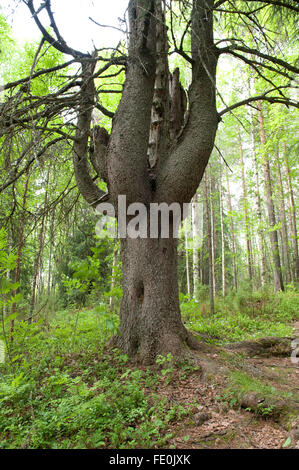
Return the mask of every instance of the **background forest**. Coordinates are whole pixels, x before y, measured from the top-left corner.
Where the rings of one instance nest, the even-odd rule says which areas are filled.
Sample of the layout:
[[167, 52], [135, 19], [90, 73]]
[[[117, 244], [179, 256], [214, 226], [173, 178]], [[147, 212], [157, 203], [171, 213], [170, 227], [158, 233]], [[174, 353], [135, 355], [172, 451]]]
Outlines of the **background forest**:
[[[80, 195], [76, 183], [72, 160], [72, 137], [75, 131], [74, 116], [66, 111], [59, 112], [60, 101], [68, 99], [68, 94], [54, 102], [55, 93], [68, 85], [69, 76], [77, 77], [76, 62], [60, 68], [66, 61], [65, 55], [43, 42], [20, 43], [13, 38], [8, 12], [0, 9], [0, 82], [2, 86], [0, 98], [0, 353], [5, 359], [0, 365], [0, 448], [83, 448], [212, 447], [289, 447], [293, 443], [285, 406], [278, 419], [275, 398], [286, 399], [288, 416], [298, 417], [298, 407], [298, 364], [293, 365], [292, 380], [287, 389], [280, 390], [280, 385], [261, 383], [262, 378], [252, 377], [248, 369], [232, 370], [216, 390], [209, 388], [202, 397], [171, 398], [169, 388], [177, 389], [198, 376], [200, 367], [185, 361], [175, 365], [171, 356], [158, 356], [154, 365], [147, 368], [130, 363], [129, 356], [109, 347], [109, 339], [119, 330], [118, 315], [122, 293], [119, 240], [95, 233], [99, 215]], [[181, 311], [184, 324], [203, 339], [209, 354], [219, 356], [220, 362], [233, 364], [236, 359], [218, 352], [229, 344], [269, 337], [285, 339], [298, 337], [299, 306], [298, 201], [298, 116], [296, 108], [277, 102], [258, 100], [250, 105], [234, 109], [231, 104], [253, 95], [262, 95], [275, 78], [281, 93], [295, 102], [298, 98], [298, 82], [293, 79], [292, 88], [286, 89], [286, 76], [279, 76], [269, 67], [260, 71], [239, 60], [236, 54], [219, 60], [217, 76], [219, 109], [232, 106], [220, 123], [214, 149], [202, 181], [192, 201], [194, 206], [180, 233], [178, 265]], [[194, 417], [203, 414], [201, 406], [206, 406], [205, 396], [214, 403], [219, 416], [231, 409], [254, 415], [257, 427], [265, 434], [261, 420], [273, 420], [272, 441], [248, 441], [230, 427], [223, 435], [215, 432], [215, 440], [194, 439]], [[125, 75], [123, 66], [117, 65], [109, 68], [109, 76], [95, 80], [100, 103], [93, 115], [93, 124], [111, 130], [111, 118], [119, 103]], [[268, 16], [268, 29], [263, 31], [269, 42], [276, 40], [276, 48], [286, 61], [294, 60], [296, 49], [296, 32], [294, 16], [290, 16], [289, 23], [281, 23], [279, 15], [263, 10]], [[225, 21], [220, 14], [215, 34], [221, 43], [223, 31], [234, 37], [235, 28], [241, 31], [247, 44], [254, 46], [254, 34], [246, 24], [246, 16], [234, 22]], [[170, 57], [171, 72], [178, 67], [183, 88], [188, 89], [192, 74], [178, 54]], [[23, 120], [19, 130], [3, 131], [4, 107], [16, 106], [15, 120]], [[262, 407], [244, 403], [244, 395], [262, 390], [267, 398]], [[42, 108], [45, 95], [53, 97], [53, 114], [37, 118], [36, 103]], [[184, 28], [184, 19], [179, 14], [175, 17], [178, 39]], [[289, 347], [281, 352], [284, 363], [282, 370], [291, 365]], [[39, 76], [37, 72], [43, 68], [53, 71]], [[105, 51], [102, 62], [98, 62], [99, 69], [105, 65]], [[121, 43], [117, 53], [122, 54], [125, 47]], [[106, 190], [105, 182], [99, 182], [100, 189]], [[280, 28], [279, 41], [273, 32]], [[239, 362], [246, 361], [246, 357], [240, 353]], [[24, 77], [31, 77], [29, 82], [21, 82]], [[4, 100], [13, 95], [14, 101]]]

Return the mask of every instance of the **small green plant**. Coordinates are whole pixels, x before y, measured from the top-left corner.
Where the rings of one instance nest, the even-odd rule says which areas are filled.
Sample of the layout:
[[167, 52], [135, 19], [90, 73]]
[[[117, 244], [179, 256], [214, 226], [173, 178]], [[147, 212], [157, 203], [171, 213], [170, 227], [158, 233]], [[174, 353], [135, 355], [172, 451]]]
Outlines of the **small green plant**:
[[204, 308], [204, 304], [189, 299], [181, 295], [181, 308], [183, 320], [188, 328], [196, 332], [209, 342], [221, 344], [268, 336], [284, 337], [292, 335], [292, 326], [291, 322], [299, 318], [299, 293], [294, 288], [286, 291], [274, 294], [264, 290], [253, 292], [241, 286], [241, 290], [237, 292], [232, 291], [227, 295], [225, 299], [215, 298], [215, 315], [210, 315]]
[[193, 374], [200, 371], [201, 369], [200, 367], [193, 364], [187, 361], [185, 361], [183, 362], [178, 364], [179, 369], [182, 371], [179, 376], [182, 381], [186, 379], [190, 374]]
[[[156, 363], [161, 369], [161, 376], [164, 377], [165, 381], [166, 384], [170, 384], [173, 379], [174, 374], [175, 370], [174, 363], [174, 359], [173, 354], [169, 353], [165, 356], [161, 355], [158, 355], [156, 359]], [[163, 368], [161, 367], [166, 366]]]
[[[128, 356], [116, 349], [104, 354], [101, 345], [106, 343], [111, 333], [103, 328], [104, 322], [102, 314], [95, 310], [69, 311], [57, 312], [46, 328], [43, 321], [29, 325], [25, 322], [19, 322], [16, 326], [11, 352], [14, 365], [6, 362], [1, 369], [0, 386], [0, 449], [21, 448], [138, 448], [164, 447], [172, 435], [167, 430], [171, 421], [181, 419], [189, 413], [188, 408], [175, 404], [171, 404], [154, 391], [160, 379], [152, 368], [145, 370], [130, 367]], [[168, 368], [173, 358], [169, 355], [158, 359], [163, 370]], [[72, 334], [76, 326], [76, 334]], [[164, 375], [168, 378], [168, 372]]]
[[257, 401], [256, 406], [252, 407], [250, 406], [246, 408], [247, 411], [254, 412], [257, 416], [267, 417], [272, 416], [275, 409], [275, 404], [270, 402], [276, 397], [277, 393], [276, 389], [272, 386], [253, 378], [243, 372], [237, 371], [231, 373], [229, 379], [229, 383], [222, 396], [218, 396], [217, 399], [226, 403], [229, 408], [240, 408], [244, 398], [250, 394], [256, 395], [261, 401]]

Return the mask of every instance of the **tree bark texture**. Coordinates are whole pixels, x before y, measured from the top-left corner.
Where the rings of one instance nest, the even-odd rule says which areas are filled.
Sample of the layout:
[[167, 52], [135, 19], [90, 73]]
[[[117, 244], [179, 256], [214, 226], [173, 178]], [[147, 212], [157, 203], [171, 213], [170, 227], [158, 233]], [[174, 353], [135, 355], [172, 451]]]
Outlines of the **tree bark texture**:
[[[84, 73], [74, 153], [75, 173], [79, 189], [87, 201], [94, 207], [104, 197], [114, 205], [117, 214], [118, 195], [126, 195], [127, 205], [141, 201], [147, 208], [152, 203], [189, 203], [198, 188], [211, 153], [219, 120], [215, 101], [215, 81], [218, 56], [213, 40], [213, 0], [194, 0], [190, 16], [192, 80], [188, 93], [188, 110], [186, 95], [180, 83], [178, 69], [170, 75], [168, 67], [168, 42], [164, 11], [164, 3], [160, 0], [130, 0], [128, 10], [130, 34], [126, 70], [126, 78], [120, 103], [114, 117], [110, 136], [97, 131], [99, 145], [95, 142], [91, 163], [97, 174], [107, 182], [108, 196], [99, 190], [90, 175], [90, 166], [88, 160], [88, 141], [92, 108], [95, 102], [95, 90], [91, 76], [93, 72], [92, 60], [82, 61]], [[185, 349], [186, 343], [191, 344], [190, 336], [181, 321], [179, 305], [176, 257], [176, 239], [164, 239], [159, 235], [158, 239], [121, 239], [121, 252], [123, 275], [123, 295], [120, 312], [120, 335], [115, 341], [125, 352], [143, 362], [152, 362], [158, 353], [171, 352], [176, 354]]]

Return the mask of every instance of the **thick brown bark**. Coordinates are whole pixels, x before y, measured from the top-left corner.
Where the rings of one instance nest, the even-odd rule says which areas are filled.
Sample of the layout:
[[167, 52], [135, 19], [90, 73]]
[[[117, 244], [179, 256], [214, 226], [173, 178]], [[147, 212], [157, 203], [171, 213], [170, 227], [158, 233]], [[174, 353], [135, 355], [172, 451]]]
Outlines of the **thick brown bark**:
[[157, 175], [157, 190], [155, 200], [170, 203], [176, 201], [181, 203], [190, 201], [197, 189], [201, 180], [214, 145], [215, 136], [219, 120], [216, 108], [215, 92], [216, 78], [216, 69], [218, 57], [213, 40], [213, 18], [212, 9], [214, 1], [210, 0], [193, 0], [191, 45], [192, 51], [192, 81], [189, 91], [189, 107], [184, 126], [174, 147]]
[[161, 1], [156, 3], [155, 15], [156, 19], [156, 70], [154, 91], [151, 114], [151, 122], [148, 154], [149, 168], [155, 167], [160, 160], [166, 157], [170, 143], [170, 100], [169, 85], [168, 50], [168, 45], [167, 30], [165, 22], [165, 17]]
[[165, 354], [172, 353], [175, 357], [184, 354], [185, 344], [192, 345], [191, 337], [184, 326], [181, 320], [178, 293], [176, 239], [171, 238], [167, 239], [128, 239], [121, 240], [121, 255], [123, 271], [123, 297], [121, 302], [120, 321], [121, 336], [115, 338], [116, 344], [126, 353], [144, 363], [151, 363], [158, 354]]
[[[147, 37], [142, 39], [146, 46], [139, 50], [138, 32], [147, 9], [153, 8], [153, 2], [144, 0], [140, 2], [130, 2], [131, 28], [135, 32], [131, 36], [127, 77], [122, 99], [114, 120], [108, 151], [108, 168], [109, 190], [114, 201], [118, 194], [126, 194], [128, 203], [141, 201], [146, 204], [150, 202], [190, 202], [201, 180], [213, 146], [218, 120], [215, 102], [215, 75], [217, 59], [213, 45], [212, 14], [208, 14], [208, 21], [204, 21], [207, 2], [195, 0], [192, 15], [193, 36], [192, 41], [192, 55], [194, 60], [192, 85], [189, 94], [189, 115], [176, 140], [172, 142], [167, 155], [164, 154], [167, 144], [168, 135], [160, 120], [161, 116], [171, 116], [171, 107], [168, 113], [163, 109], [167, 104], [167, 100], [162, 102], [162, 110], [154, 138], [155, 152], [150, 164], [155, 166], [155, 186], [151, 185], [147, 169], [147, 144], [151, 127], [152, 103], [159, 90], [153, 91], [162, 65], [160, 53], [150, 39], [156, 28], [151, 15], [148, 24]], [[133, 239], [122, 240], [123, 280], [123, 296], [120, 313], [120, 328], [121, 334], [117, 342], [124, 351], [144, 362], [151, 362], [157, 354], [171, 352], [176, 355], [182, 355], [189, 336], [181, 321], [178, 296], [176, 257], [176, 241], [171, 239]], [[177, 134], [182, 122], [177, 123], [173, 133]], [[178, 95], [171, 91], [169, 98], [173, 100]], [[174, 121], [170, 120], [169, 129], [174, 129]], [[143, 6], [142, 14], [138, 11], [138, 5]], [[132, 7], [137, 7], [132, 18]], [[161, 27], [159, 26], [158, 35], [161, 39]], [[171, 81], [178, 80], [176, 74]], [[146, 68], [146, 75], [140, 61]], [[135, 60], [131, 59], [134, 50]]]
[[[116, 215], [118, 211], [117, 203], [119, 195], [126, 195], [127, 208], [132, 203], [141, 202], [147, 207], [153, 202], [170, 204], [174, 202], [181, 204], [190, 202], [201, 180], [213, 147], [218, 121], [215, 96], [215, 79], [218, 54], [213, 42], [213, 0], [194, 0], [191, 16], [192, 32], [192, 82], [189, 92], [189, 109], [185, 121], [183, 116], [186, 103], [177, 70], [171, 77], [170, 87], [167, 61], [168, 45], [161, 0], [130, 0], [128, 12], [130, 29], [128, 55], [126, 67], [126, 79], [120, 103], [114, 117], [111, 134], [107, 146], [97, 146], [96, 140], [91, 158], [95, 170], [107, 181], [110, 202], [114, 204]], [[114, 340], [125, 352], [143, 362], [152, 362], [156, 355], [168, 352], [179, 354], [184, 351], [186, 342], [192, 343], [180, 317], [176, 264], [176, 241], [172, 239], [127, 239], [122, 239], [121, 253], [123, 262], [123, 295], [120, 312], [120, 336]], [[92, 62], [85, 63], [82, 59], [83, 75], [74, 157], [75, 174], [80, 192], [91, 205], [95, 206], [103, 196], [96, 188], [90, 175], [87, 158], [91, 112], [95, 99], [95, 88], [90, 77], [93, 72]]]
[[[95, 103], [95, 87], [93, 79], [91, 77], [95, 69], [96, 61], [90, 60], [87, 62], [82, 62], [82, 77], [81, 96], [77, 123], [76, 138], [74, 146], [73, 159], [74, 168], [77, 185], [80, 192], [88, 203], [93, 207], [96, 208], [105, 194], [94, 182], [89, 169], [89, 163], [87, 159], [88, 153], [88, 144], [90, 132], [90, 127], [93, 107]], [[98, 167], [91, 157], [94, 166]], [[97, 151], [101, 150], [98, 145]]]

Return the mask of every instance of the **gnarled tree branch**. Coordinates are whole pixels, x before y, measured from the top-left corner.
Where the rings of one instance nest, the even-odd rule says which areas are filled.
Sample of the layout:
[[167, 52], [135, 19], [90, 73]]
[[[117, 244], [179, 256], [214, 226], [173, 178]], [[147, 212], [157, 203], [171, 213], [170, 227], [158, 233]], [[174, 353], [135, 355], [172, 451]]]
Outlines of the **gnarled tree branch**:
[[150, 184], [147, 172], [147, 150], [148, 146], [152, 104], [155, 78], [156, 53], [155, 40], [155, 0], [130, 0], [129, 5], [130, 36], [129, 53], [127, 64], [127, 75], [120, 104], [115, 115], [108, 150], [108, 176], [113, 200], [117, 201], [118, 194], [127, 195], [127, 203], [142, 201], [150, 197]]
[[157, 176], [157, 200], [169, 203], [176, 201], [181, 203], [190, 201], [194, 194], [200, 182], [213, 147], [218, 121], [215, 96], [216, 76], [216, 68], [218, 57], [213, 38], [213, 0], [194, 0], [192, 14], [192, 82], [189, 91], [189, 110], [185, 125], [177, 144]]
[[45, 0], [45, 6], [51, 21], [51, 25], [58, 39], [53, 38], [48, 32], [39, 19], [38, 14], [42, 9], [35, 10], [33, 0], [23, 0], [28, 7], [36, 24], [41, 32], [45, 40], [51, 44], [54, 48], [61, 52], [66, 54], [71, 55], [75, 58], [82, 57], [91, 57], [90, 54], [75, 50], [68, 46], [61, 36], [55, 23], [51, 8], [50, 0]]
[[96, 63], [96, 59], [92, 62], [82, 60], [82, 77], [81, 96], [79, 108], [76, 135], [76, 140], [74, 144], [74, 152], [73, 159], [76, 181], [80, 192], [85, 199], [92, 207], [96, 208], [105, 193], [101, 190], [98, 187], [91, 176], [87, 157], [88, 153], [88, 141], [90, 133], [91, 118], [95, 100], [95, 87], [92, 77]]

